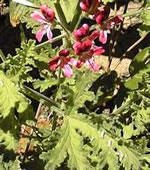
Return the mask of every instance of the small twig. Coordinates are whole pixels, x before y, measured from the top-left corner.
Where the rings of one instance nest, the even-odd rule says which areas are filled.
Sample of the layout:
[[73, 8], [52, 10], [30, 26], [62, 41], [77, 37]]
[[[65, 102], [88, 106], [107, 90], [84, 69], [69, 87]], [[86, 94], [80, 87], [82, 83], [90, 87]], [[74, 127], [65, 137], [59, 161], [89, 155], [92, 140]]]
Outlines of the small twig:
[[42, 104], [40, 101], [36, 114], [35, 115], [35, 119], [38, 119], [40, 115]]
[[144, 35], [132, 45], [127, 49], [126, 53], [130, 51], [134, 48], [143, 40], [144, 40], [148, 33], [147, 33]]
[[[110, 56], [111, 55], [112, 55], [114, 49], [115, 51], [114, 47], [116, 46], [117, 42], [117, 40], [123, 27], [124, 18], [123, 21], [120, 25], [119, 30], [112, 43], [110, 43], [112, 47], [111, 48], [111, 52], [109, 52], [109, 65], [108, 68], [109, 70], [112, 62], [112, 56]], [[130, 0], [127, 0], [124, 8], [123, 14], [125, 14], [127, 11], [128, 5]], [[117, 2], [115, 5], [115, 8], [114, 11], [115, 9], [114, 16], [117, 16]], [[112, 33], [113, 35], [113, 32]]]
[[135, 48], [141, 41], [145, 39], [145, 37], [149, 34], [147, 33], [144, 35], [132, 45], [130, 46], [122, 56], [114, 69], [114, 70], [117, 69], [117, 68], [121, 62], [128, 52]]
[[[32, 141], [32, 138], [30, 138], [28, 143], [27, 144], [24, 154], [22, 162], [23, 164], [25, 162], [27, 155], [29, 149]], [[37, 111], [35, 115], [35, 119], [37, 120], [40, 114], [41, 109], [42, 105], [42, 103], [39, 103], [39, 105], [37, 109]], [[30, 137], [32, 135], [34, 131], [33, 127], [32, 126], [31, 131], [29, 135]], [[36, 121], [35, 126], [36, 128], [37, 123]], [[36, 135], [37, 135], [37, 134], [36, 133]]]

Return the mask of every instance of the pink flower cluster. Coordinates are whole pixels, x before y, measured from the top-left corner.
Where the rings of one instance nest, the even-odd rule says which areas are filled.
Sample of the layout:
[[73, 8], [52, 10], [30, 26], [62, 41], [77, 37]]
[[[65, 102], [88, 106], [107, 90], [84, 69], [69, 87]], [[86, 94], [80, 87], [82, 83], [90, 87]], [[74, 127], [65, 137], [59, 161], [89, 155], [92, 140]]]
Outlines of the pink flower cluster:
[[68, 57], [69, 55], [69, 51], [66, 49], [60, 51], [58, 56], [54, 58], [49, 62], [49, 66], [50, 70], [55, 71], [59, 67], [61, 67], [63, 72], [64, 76], [69, 77], [71, 77], [73, 73], [72, 72], [72, 67], [80, 68], [81, 67], [84, 65], [86, 65], [86, 67], [94, 71], [95, 72], [99, 71], [100, 66], [96, 64], [94, 60], [94, 56], [102, 54], [105, 50], [101, 47], [96, 46], [93, 41], [95, 38], [96, 37], [92, 34], [88, 36], [89, 32], [89, 27], [87, 24], [83, 24], [79, 29], [74, 30], [73, 34], [75, 39], [76, 39], [75, 43], [73, 45], [73, 50], [75, 54], [79, 56], [78, 60], [74, 58]]
[[[83, 66], [84, 65], [95, 72], [99, 71], [100, 67], [100, 66], [95, 63], [95, 56], [100, 55], [105, 52], [105, 51], [102, 46], [96, 46], [94, 40], [98, 38], [101, 43], [104, 44], [107, 42], [107, 34], [110, 30], [114, 28], [114, 26], [122, 22], [123, 20], [122, 16], [109, 17], [110, 12], [110, 8], [106, 6], [102, 7], [100, 5], [101, 0], [82, 0], [82, 2], [80, 2], [80, 6], [82, 10], [92, 17], [92, 19], [96, 22], [99, 27], [99, 29], [95, 29], [95, 30], [91, 32], [88, 24], [83, 24], [79, 29], [75, 29], [72, 34], [74, 39], [73, 46], [72, 44], [72, 49], [75, 55], [76, 55], [76, 59], [70, 56], [70, 52], [68, 49], [64, 49], [60, 51], [58, 56], [54, 57], [53, 59], [49, 61], [48, 65], [51, 71], [56, 71], [59, 66], [62, 70], [63, 74], [67, 77], [71, 77], [73, 73], [72, 68], [74, 67], [79, 68]], [[31, 15], [31, 17], [35, 20], [40, 23], [41, 27], [37, 33], [36, 34], [36, 38], [40, 43], [45, 33], [46, 35], [47, 33], [48, 40], [52, 40], [52, 33], [51, 29], [55, 23], [55, 14], [53, 10], [46, 5], [42, 5], [40, 8], [40, 11], [34, 11]]]
[[92, 35], [94, 34], [89, 35], [89, 26], [87, 24], [83, 24], [79, 29], [75, 30], [74, 30], [73, 34], [76, 41], [73, 45], [73, 49], [75, 54], [79, 56], [78, 65], [76, 66], [80, 67], [84, 64], [85, 64], [94, 71], [98, 71], [100, 67], [100, 66], [95, 63], [94, 60], [94, 56], [102, 54], [105, 51], [101, 46], [99, 47], [95, 45], [93, 40], [95, 40], [95, 36]]
[[[110, 8], [106, 6], [102, 7], [100, 7], [100, 1], [102, 0], [92, 0], [94, 1], [88, 0], [83, 0], [80, 4], [81, 9], [89, 14], [92, 14], [92, 18], [95, 20], [98, 25], [99, 25], [100, 29], [98, 32], [96, 29], [95, 35], [96, 33], [98, 38], [99, 36], [99, 41], [104, 44], [107, 42], [107, 34], [109, 31], [111, 29], [116, 25], [122, 22], [123, 20], [122, 16], [119, 16], [113, 17], [109, 19], [108, 19], [110, 12]], [[93, 6], [95, 7], [97, 8], [93, 8]], [[94, 10], [91, 10], [92, 9]]]

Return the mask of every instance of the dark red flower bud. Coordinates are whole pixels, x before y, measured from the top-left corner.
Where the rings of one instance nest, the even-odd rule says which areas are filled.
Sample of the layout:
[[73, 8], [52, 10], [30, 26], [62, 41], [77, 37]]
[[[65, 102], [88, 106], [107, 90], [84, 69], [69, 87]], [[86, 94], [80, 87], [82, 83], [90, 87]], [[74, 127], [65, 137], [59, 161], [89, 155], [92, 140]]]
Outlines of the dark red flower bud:
[[65, 49], [63, 51], [62, 49], [59, 53], [59, 56], [68, 56], [70, 54], [69, 50]]
[[81, 42], [78, 41], [76, 42], [75, 43], [73, 46], [74, 53], [77, 55], [81, 53], [79, 52], [82, 52], [83, 46]]
[[58, 56], [54, 58], [50, 61], [49, 61], [48, 65], [50, 69], [50, 70], [55, 71], [57, 69], [59, 60], [60, 60], [60, 56]]
[[89, 13], [89, 14], [93, 14], [97, 11], [100, 1], [101, 0], [82, 0], [84, 1], [80, 2], [80, 6], [82, 10]]
[[103, 21], [107, 19], [110, 13], [110, 8], [106, 6], [102, 9], [100, 9], [100, 11], [96, 14], [94, 18], [95, 18], [97, 23], [101, 25], [103, 24]]
[[102, 25], [103, 22], [105, 17], [104, 14], [100, 13], [96, 16], [96, 22], [101, 25]]
[[84, 52], [90, 49], [92, 45], [92, 41], [88, 39], [84, 41], [83, 41], [82, 45], [83, 43], [83, 52]]
[[92, 41], [88, 39], [86, 40], [81, 42], [77, 41], [73, 46], [74, 53], [77, 55], [78, 55], [89, 50], [90, 49], [92, 45]]
[[40, 8], [41, 11], [44, 16], [48, 21], [52, 22], [54, 19], [55, 18], [55, 14], [53, 10], [46, 5], [42, 5]]
[[76, 39], [78, 40], [86, 36], [87, 36], [88, 32], [89, 32], [89, 28], [88, 24], [84, 24], [78, 29], [74, 30], [73, 34]]

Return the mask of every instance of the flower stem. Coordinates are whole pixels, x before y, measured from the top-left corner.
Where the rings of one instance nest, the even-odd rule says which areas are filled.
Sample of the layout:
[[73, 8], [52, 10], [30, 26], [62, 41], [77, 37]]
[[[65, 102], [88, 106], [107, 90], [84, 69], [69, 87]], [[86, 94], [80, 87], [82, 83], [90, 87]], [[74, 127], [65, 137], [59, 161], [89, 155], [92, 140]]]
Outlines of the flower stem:
[[70, 35], [68, 29], [66, 29], [66, 28], [61, 22], [55, 21], [57, 24], [61, 26], [68, 36], [69, 38]]
[[37, 50], [50, 43], [52, 43], [62, 39], [62, 38], [66, 37], [67, 34], [65, 33], [63, 34], [62, 34], [52, 39], [52, 41], [49, 41], [49, 40], [42, 43], [36, 46], [36, 50]]

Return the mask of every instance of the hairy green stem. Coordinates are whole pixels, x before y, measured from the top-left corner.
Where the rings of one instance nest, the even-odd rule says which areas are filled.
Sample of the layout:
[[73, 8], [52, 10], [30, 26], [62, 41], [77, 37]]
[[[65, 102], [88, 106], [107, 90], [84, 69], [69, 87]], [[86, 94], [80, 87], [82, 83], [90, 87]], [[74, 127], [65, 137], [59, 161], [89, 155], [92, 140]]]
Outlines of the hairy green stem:
[[60, 104], [55, 101], [40, 93], [25, 85], [23, 85], [23, 86], [25, 90], [25, 94], [26, 94], [31, 97], [38, 101], [40, 101], [42, 98], [46, 103], [45, 104], [49, 106], [52, 106], [53, 105], [57, 107], [60, 107]]
[[36, 46], [36, 50], [37, 50], [50, 43], [53, 43], [66, 37], [68, 35], [65, 33], [63, 34], [62, 34], [52, 39], [52, 41], [49, 41], [49, 40], [42, 43]]
[[[62, 70], [60, 67], [59, 71], [58, 80], [57, 87], [55, 95], [55, 101], [56, 99], [57, 93], [59, 89], [61, 82], [61, 78]], [[57, 125], [57, 116], [55, 113], [53, 116], [52, 127], [52, 131], [54, 131], [56, 129]]]
[[[52, 43], [62, 39], [66, 37], [66, 33], [65, 33], [63, 34], [62, 34], [54, 38], [53, 38], [51, 42], [49, 40], [44, 42], [40, 44], [35, 47], [35, 50], [37, 50], [41, 48], [50, 43]], [[0, 58], [1, 58], [3, 62], [2, 65], [3, 63], [6, 64], [10, 62], [10, 59], [7, 59], [4, 55], [2, 51], [0, 49]], [[17, 55], [12, 58], [16, 59], [21, 56]]]

